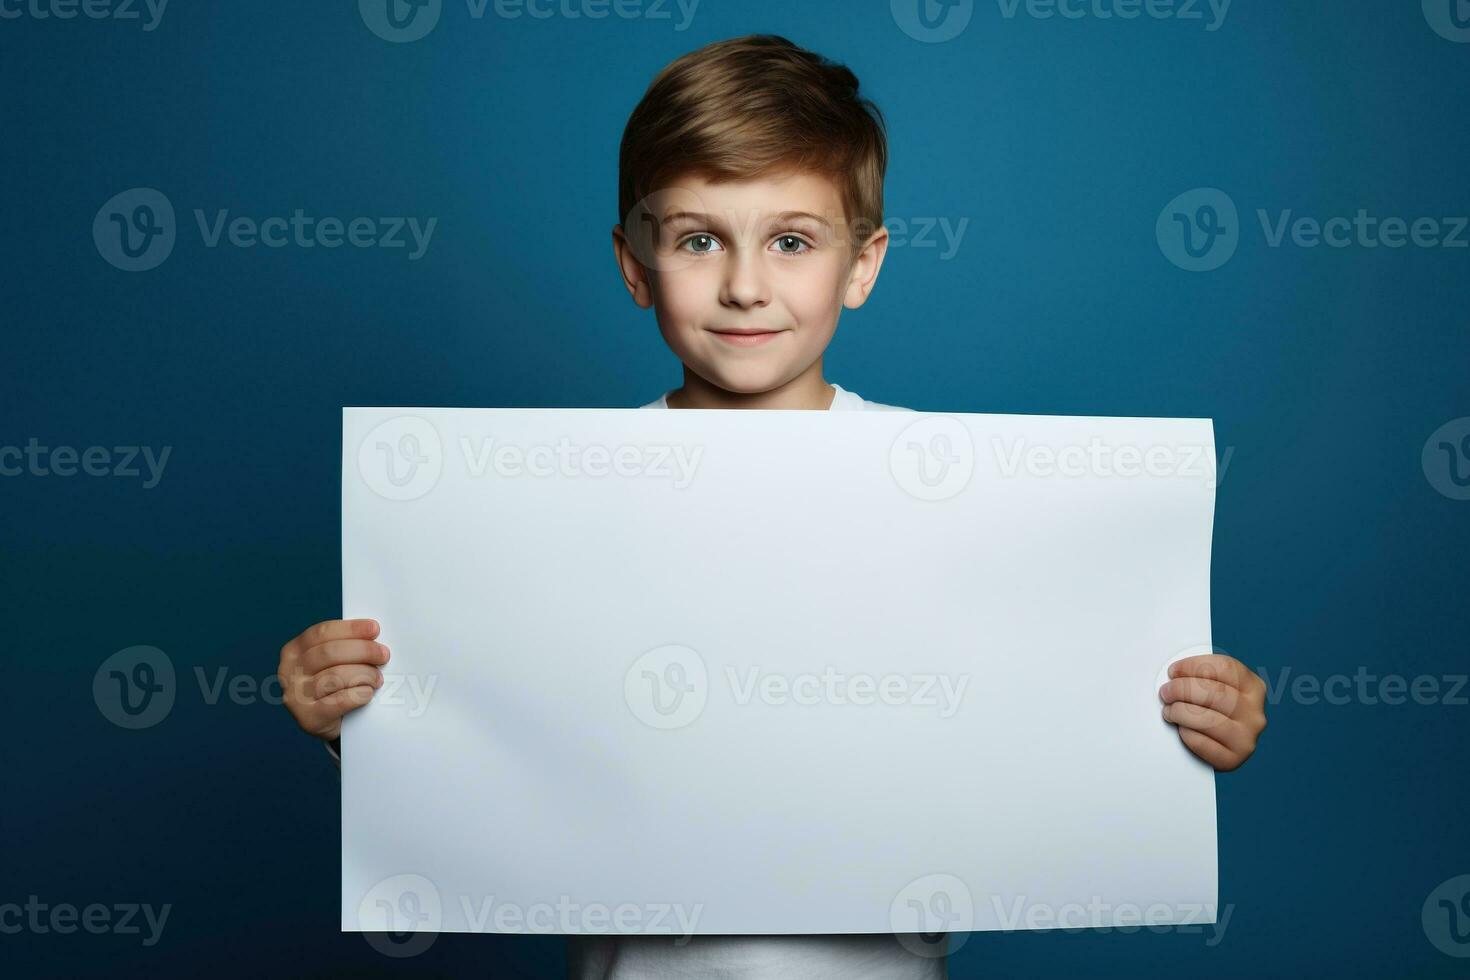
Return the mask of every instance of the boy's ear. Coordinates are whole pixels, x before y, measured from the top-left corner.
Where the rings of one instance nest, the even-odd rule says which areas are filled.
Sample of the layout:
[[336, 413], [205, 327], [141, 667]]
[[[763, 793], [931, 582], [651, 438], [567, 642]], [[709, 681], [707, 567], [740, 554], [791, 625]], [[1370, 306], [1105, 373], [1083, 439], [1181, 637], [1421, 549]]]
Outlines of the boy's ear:
[[652, 305], [652, 293], [647, 270], [638, 260], [620, 224], [615, 224], [612, 229], [612, 235], [615, 255], [624, 283], [635, 303], [640, 307], [646, 309]]
[[843, 302], [845, 307], [855, 309], [863, 305], [875, 285], [889, 242], [889, 231], [881, 225], [859, 248], [853, 262]]

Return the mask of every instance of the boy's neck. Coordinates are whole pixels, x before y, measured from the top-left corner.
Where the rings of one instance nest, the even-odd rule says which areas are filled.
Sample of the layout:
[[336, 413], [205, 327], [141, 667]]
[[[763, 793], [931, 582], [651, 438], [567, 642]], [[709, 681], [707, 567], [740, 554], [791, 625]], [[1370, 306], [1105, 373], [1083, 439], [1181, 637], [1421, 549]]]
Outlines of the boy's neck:
[[727, 391], [712, 384], [685, 367], [683, 385], [668, 394], [667, 403], [670, 408], [723, 409], [774, 409], [829, 410], [835, 399], [836, 389], [822, 378], [821, 361], [818, 360], [802, 374], [783, 385], [768, 391], [748, 394]]

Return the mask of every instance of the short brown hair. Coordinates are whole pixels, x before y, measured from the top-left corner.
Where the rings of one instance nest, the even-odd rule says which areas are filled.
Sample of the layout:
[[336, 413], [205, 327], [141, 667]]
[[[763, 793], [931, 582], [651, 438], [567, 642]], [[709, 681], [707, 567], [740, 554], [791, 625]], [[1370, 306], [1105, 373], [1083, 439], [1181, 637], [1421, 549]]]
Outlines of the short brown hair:
[[656, 76], [628, 120], [619, 150], [619, 218], [624, 223], [637, 202], [683, 175], [698, 175], [712, 181], [745, 180], [774, 173], [803, 171], [823, 173], [838, 183], [849, 226], [866, 226], [855, 238], [866, 238], [882, 224], [887, 150], [884, 120], [875, 103], [859, 95], [859, 81], [852, 71], [775, 35], [750, 35], [713, 43], [674, 60]]

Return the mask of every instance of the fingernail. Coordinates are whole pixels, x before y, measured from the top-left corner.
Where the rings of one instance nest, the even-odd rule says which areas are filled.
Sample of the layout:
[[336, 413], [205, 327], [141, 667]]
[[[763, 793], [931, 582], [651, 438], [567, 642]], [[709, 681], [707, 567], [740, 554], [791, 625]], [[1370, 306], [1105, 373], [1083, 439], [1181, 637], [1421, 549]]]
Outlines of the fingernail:
[[384, 678], [380, 668], [377, 672], [374, 684], [375, 689], [383, 684]]

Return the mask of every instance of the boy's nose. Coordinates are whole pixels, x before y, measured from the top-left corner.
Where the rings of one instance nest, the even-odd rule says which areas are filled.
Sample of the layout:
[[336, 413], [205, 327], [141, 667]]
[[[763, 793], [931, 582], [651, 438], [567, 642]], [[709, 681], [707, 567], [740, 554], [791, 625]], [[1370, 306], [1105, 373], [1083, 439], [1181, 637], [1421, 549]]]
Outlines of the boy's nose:
[[721, 301], [723, 305], [744, 308], [762, 306], [769, 301], [767, 285], [760, 266], [760, 257], [750, 254], [745, 250], [738, 250], [726, 266], [726, 275], [722, 284]]

